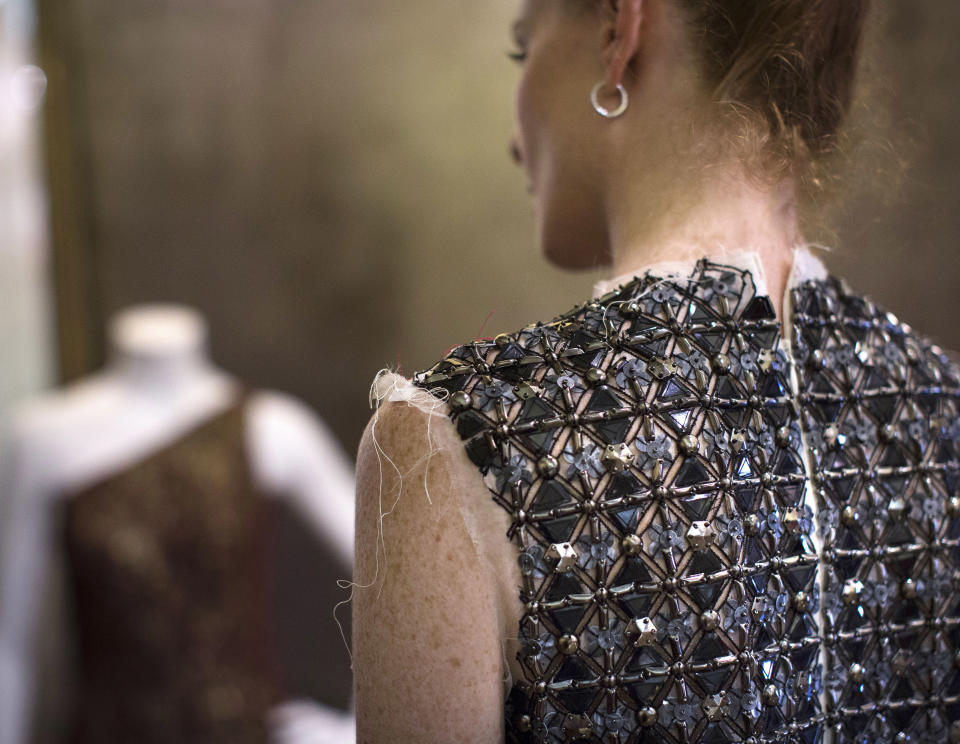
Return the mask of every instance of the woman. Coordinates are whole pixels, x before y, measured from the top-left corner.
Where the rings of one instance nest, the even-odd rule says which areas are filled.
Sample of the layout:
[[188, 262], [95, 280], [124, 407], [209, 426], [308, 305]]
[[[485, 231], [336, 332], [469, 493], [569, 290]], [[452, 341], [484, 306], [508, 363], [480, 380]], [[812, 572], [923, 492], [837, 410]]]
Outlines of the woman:
[[461, 347], [412, 382], [384, 373], [374, 387], [380, 407], [366, 431], [359, 453], [354, 651], [359, 742], [893, 742], [960, 742], [958, 562], [958, 371], [941, 350], [835, 278], [803, 245], [795, 204], [833, 148], [850, 101], [868, 0], [527, 0], [514, 28], [522, 70], [513, 154], [529, 176], [543, 252], [567, 268], [609, 263], [613, 279], [598, 286], [594, 299], [547, 323]]

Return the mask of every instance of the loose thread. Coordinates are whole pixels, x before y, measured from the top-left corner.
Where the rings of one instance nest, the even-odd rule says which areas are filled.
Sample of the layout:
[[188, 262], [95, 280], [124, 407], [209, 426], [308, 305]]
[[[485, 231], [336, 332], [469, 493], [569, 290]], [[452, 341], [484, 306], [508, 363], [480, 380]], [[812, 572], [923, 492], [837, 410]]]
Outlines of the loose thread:
[[[337, 612], [342, 605], [352, 603], [356, 590], [370, 588], [377, 584], [381, 569], [380, 554], [382, 547], [384, 565], [382, 578], [377, 594], [379, 600], [387, 572], [387, 551], [383, 528], [384, 518], [393, 513], [403, 493], [405, 475], [382, 446], [377, 436], [381, 408], [384, 401], [401, 400], [428, 414], [427, 427], [427, 452], [413, 463], [408, 472], [412, 472], [424, 463], [424, 491], [429, 504], [433, 505], [428, 483], [430, 459], [442, 450], [433, 441], [432, 418], [445, 403], [446, 399], [418, 389], [400, 391], [400, 383], [410, 385], [409, 381], [388, 368], [378, 372], [370, 386], [368, 401], [374, 412], [370, 433], [378, 463], [378, 504], [377, 537], [375, 544], [375, 573], [369, 583], [362, 584], [352, 579], [337, 579], [338, 588], [350, 591], [349, 597], [335, 604], [332, 613], [350, 660], [350, 668], [353, 669], [353, 654]], [[396, 497], [388, 510], [383, 509], [384, 487], [384, 458], [396, 473], [398, 485]], [[384, 377], [393, 376], [398, 378], [390, 381], [388, 387], [384, 388]]]

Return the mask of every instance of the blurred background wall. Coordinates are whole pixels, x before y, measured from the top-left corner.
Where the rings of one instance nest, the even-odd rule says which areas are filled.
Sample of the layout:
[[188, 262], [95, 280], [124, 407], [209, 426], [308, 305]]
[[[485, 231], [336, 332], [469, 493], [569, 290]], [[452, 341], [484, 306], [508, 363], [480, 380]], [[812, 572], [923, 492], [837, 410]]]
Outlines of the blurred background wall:
[[534, 252], [524, 182], [507, 159], [514, 71], [505, 55], [513, 1], [337, 2], [326, 0], [209, 0], [203, 3], [160, 1], [48, 0], [41, 4], [53, 92], [62, 103], [51, 130], [59, 153], [59, 236], [66, 247], [59, 283], [72, 306], [60, 306], [64, 375], [71, 378], [102, 361], [102, 324], [116, 309], [145, 300], [175, 300], [200, 307], [211, 319], [216, 360], [255, 383], [292, 391], [314, 404], [353, 452], [368, 417], [367, 390], [377, 369], [398, 363], [409, 373], [438, 357], [450, 346], [477, 336], [488, 312], [495, 311], [486, 328], [506, 329], [570, 302], [589, 286], [590, 280], [543, 270]]
[[874, 3], [876, 23], [869, 40], [860, 101], [855, 109], [853, 137], [860, 142], [852, 149], [848, 177], [840, 184], [835, 202], [825, 208], [827, 224], [834, 228], [825, 234], [837, 247], [829, 265], [856, 286], [867, 291], [906, 321], [939, 341], [942, 345], [960, 351], [960, 167], [960, 98], [957, 94], [955, 71], [960, 63], [960, 49], [955, 41], [960, 25], [960, 4], [951, 0], [884, 0]]
[[[352, 454], [367, 419], [367, 386], [379, 367], [399, 364], [407, 374], [430, 364], [447, 348], [477, 336], [488, 314], [484, 336], [554, 315], [587, 294], [596, 275], [568, 275], [546, 266], [536, 253], [523, 178], [507, 159], [516, 71], [505, 57], [516, 0], [440, 0], [343, 2], [331, 0], [125, 0], [40, 0], [44, 64], [51, 79], [50, 136], [62, 375], [68, 380], [102, 363], [104, 320], [130, 303], [160, 300], [182, 301], [202, 309], [211, 320], [216, 359], [254, 383], [294, 392], [318, 408]], [[954, 133], [960, 105], [950, 78], [960, 59], [954, 36], [960, 25], [960, 5], [950, 0], [887, 0], [872, 45], [878, 53], [866, 77], [869, 106], [861, 118], [869, 141], [838, 209], [829, 207], [834, 267], [918, 326], [960, 347], [956, 318], [960, 261], [956, 261], [960, 142]], [[893, 156], [873, 160], [888, 142], [914, 160], [905, 172]], [[908, 185], [901, 194], [893, 183], [903, 171]]]

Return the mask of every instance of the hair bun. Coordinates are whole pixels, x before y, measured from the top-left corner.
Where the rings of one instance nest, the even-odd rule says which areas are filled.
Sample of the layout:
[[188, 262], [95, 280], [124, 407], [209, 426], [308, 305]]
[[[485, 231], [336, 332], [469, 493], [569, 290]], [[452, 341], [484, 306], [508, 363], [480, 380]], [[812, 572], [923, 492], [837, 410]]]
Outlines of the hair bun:
[[828, 154], [851, 106], [858, 61], [871, 0], [760, 0], [752, 3], [741, 0], [678, 0], [688, 13], [698, 45], [702, 49], [706, 78], [715, 90], [717, 100], [761, 125], [770, 151], [787, 164]]

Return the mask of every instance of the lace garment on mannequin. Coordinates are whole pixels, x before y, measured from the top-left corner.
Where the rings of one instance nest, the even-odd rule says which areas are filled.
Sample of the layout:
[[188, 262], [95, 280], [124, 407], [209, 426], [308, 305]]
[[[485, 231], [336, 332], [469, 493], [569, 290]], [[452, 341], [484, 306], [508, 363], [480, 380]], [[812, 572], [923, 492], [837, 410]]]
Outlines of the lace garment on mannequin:
[[833, 276], [816, 275], [789, 285], [781, 324], [748, 262], [728, 266], [705, 258], [681, 275], [645, 272], [553, 321], [458, 348], [430, 370], [413, 378], [442, 401], [487, 487], [491, 506], [510, 515], [509, 539], [522, 574], [519, 661], [525, 673], [513, 683], [504, 714], [509, 742], [712, 743], [960, 741], [960, 462], [958, 458], [960, 373], [942, 350]]

